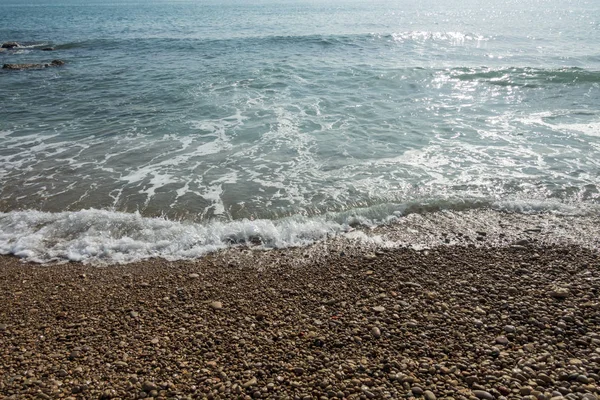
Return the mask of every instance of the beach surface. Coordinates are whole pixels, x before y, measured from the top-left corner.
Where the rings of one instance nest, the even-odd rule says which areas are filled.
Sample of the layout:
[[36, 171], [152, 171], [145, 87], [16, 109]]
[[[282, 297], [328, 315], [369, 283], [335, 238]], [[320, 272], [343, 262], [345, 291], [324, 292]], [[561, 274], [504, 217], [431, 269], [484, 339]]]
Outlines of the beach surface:
[[532, 242], [509, 246], [440, 245], [422, 251], [403, 247], [378, 249], [332, 241], [307, 247], [266, 251], [238, 248], [217, 252], [194, 261], [169, 261], [154, 259], [137, 263], [99, 267], [75, 263], [44, 265], [24, 263], [14, 257], [0, 257], [0, 398], [287, 398], [296, 399], [355, 398], [527, 398], [552, 398], [595, 399], [600, 393], [600, 301], [600, 260], [597, 250], [573, 245], [542, 245]]

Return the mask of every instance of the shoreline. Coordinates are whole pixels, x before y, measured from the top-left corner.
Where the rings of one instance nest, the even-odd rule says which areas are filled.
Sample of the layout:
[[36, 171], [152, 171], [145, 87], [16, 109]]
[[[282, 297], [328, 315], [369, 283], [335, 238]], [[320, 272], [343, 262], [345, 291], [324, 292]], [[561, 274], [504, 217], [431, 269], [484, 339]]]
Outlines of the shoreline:
[[309, 247], [262, 251], [239, 248], [213, 253], [197, 260], [171, 262], [160, 259], [103, 267], [71, 263], [47, 266], [20, 262], [16, 257], [0, 256], [0, 398], [246, 398], [396, 398], [405, 397], [448, 398], [551, 398], [561, 395], [577, 399], [598, 398], [600, 366], [600, 256], [597, 250], [571, 245], [542, 246], [530, 243], [517, 247], [441, 246], [422, 251], [406, 248], [371, 249], [340, 242], [327, 241]]

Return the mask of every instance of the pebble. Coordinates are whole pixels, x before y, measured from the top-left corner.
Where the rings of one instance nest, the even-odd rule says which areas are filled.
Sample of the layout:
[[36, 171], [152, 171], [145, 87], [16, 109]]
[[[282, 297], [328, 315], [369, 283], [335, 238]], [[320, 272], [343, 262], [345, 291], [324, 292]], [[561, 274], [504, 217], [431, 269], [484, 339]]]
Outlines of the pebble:
[[379, 328], [377, 327], [373, 327], [371, 330], [371, 332], [372, 336], [376, 338], [380, 338], [381, 334], [381, 332]]
[[560, 299], [564, 299], [568, 297], [569, 297], [570, 293], [569, 289], [565, 288], [558, 287], [554, 288], [550, 291], [550, 296], [554, 298]]
[[486, 400], [494, 400], [495, 397], [490, 393], [488, 391], [480, 390], [473, 390], [473, 394], [479, 399]]
[[380, 313], [384, 311], [385, 311], [385, 307], [381, 306], [376, 306], [372, 308], [373, 310], [374, 311]]
[[242, 386], [245, 388], [247, 388], [253, 386], [257, 384], [257, 379], [254, 377], [244, 383]]
[[201, 276], [200, 275], [196, 273], [192, 273], [188, 275], [190, 279], [197, 279]]
[[129, 314], [131, 318], [137, 318], [139, 317], [139, 313], [135, 311], [130, 311], [130, 313]]
[[504, 331], [507, 333], [515, 333], [516, 331], [516, 330], [515, 326], [511, 325], [507, 325], [504, 327]]
[[209, 303], [210, 307], [216, 310], [219, 310], [223, 308], [223, 306], [222, 302], [218, 301], [214, 301]]
[[413, 395], [418, 396], [422, 396], [424, 393], [423, 389], [421, 387], [417, 386], [413, 386], [411, 389]]
[[508, 338], [505, 336], [498, 336], [497, 338], [496, 336], [495, 342], [502, 345], [507, 345], [509, 342]]
[[154, 383], [150, 381], [144, 381], [142, 385], [142, 390], [147, 393], [153, 391], [153, 390], [157, 390], [159, 389], [157, 385]]
[[423, 394], [424, 398], [427, 400], [436, 400], [436, 396], [435, 395], [432, 391], [426, 390]]

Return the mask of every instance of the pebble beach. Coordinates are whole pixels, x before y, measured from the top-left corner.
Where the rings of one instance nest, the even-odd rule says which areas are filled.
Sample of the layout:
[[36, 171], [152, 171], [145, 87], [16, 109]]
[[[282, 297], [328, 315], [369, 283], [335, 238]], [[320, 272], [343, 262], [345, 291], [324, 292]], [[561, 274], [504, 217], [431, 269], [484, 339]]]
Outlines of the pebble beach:
[[170, 262], [158, 259], [123, 265], [91, 266], [78, 263], [51, 265], [27, 264], [14, 257], [0, 257], [0, 398], [38, 398], [101, 399], [116, 398], [198, 399], [259, 398], [304, 399], [452, 398], [457, 399], [597, 399], [600, 393], [600, 260], [597, 250], [571, 245], [544, 246], [531, 242], [516, 246], [441, 245], [422, 250], [401, 247], [376, 249], [347, 244], [323, 245], [260, 252], [242, 247], [214, 253], [198, 260]]

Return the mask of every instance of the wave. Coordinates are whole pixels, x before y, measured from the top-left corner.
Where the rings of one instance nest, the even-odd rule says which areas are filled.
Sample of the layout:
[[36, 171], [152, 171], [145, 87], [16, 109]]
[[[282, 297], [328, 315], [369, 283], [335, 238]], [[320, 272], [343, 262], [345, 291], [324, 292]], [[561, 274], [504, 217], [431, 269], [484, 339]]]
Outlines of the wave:
[[462, 44], [470, 42], [486, 41], [490, 38], [473, 33], [420, 31], [404, 31], [406, 32], [388, 33], [331, 34], [247, 36], [235, 36], [224, 38], [183, 38], [167, 36], [147, 37], [140, 38], [128, 37], [105, 39], [92, 39], [56, 44], [56, 49], [99, 48], [107, 49], [121, 46], [160, 49], [171, 49], [175, 48], [190, 49], [195, 49], [208, 47], [225, 48], [244, 46], [316, 46], [329, 48], [338, 46], [349, 47], [360, 47], [367, 44], [379, 43], [389, 45], [398, 45], [409, 42], [421, 43], [428, 42], [446, 42], [450, 44]]
[[574, 67], [551, 69], [534, 68], [524, 67], [515, 67], [494, 69], [482, 67], [480, 68], [457, 68], [450, 70], [450, 78], [457, 79], [463, 81], [470, 81], [483, 82], [494, 85], [503, 86], [539, 87], [551, 84], [569, 84], [596, 83], [600, 82], [600, 71], [595, 71]]
[[[202, 224], [189, 221], [174, 221], [163, 218], [149, 218], [136, 213], [127, 213], [93, 209], [55, 213], [32, 210], [0, 213], [0, 254], [17, 256], [27, 261], [41, 263], [74, 261], [95, 264], [127, 263], [159, 257], [169, 260], [193, 259], [218, 250], [238, 246], [248, 246], [259, 249], [280, 248], [306, 246], [330, 237], [349, 236], [365, 241], [377, 240], [368, 232], [379, 226], [402, 223], [406, 223], [408, 216], [417, 215], [433, 221], [429, 216], [448, 212], [458, 216], [454, 224], [464, 223], [474, 225], [473, 219], [468, 220], [460, 213], [469, 212], [477, 214], [492, 210], [526, 215], [543, 213], [555, 215], [584, 217], [598, 216], [598, 207], [593, 206], [585, 207], [549, 201], [507, 201], [495, 203], [471, 202], [445, 202], [426, 204], [386, 204], [364, 209], [358, 209], [317, 217], [296, 216], [277, 220], [260, 219], [252, 220], [215, 221]], [[482, 214], [474, 219], [481, 223], [487, 223], [490, 217]], [[417, 245], [418, 238], [408, 239], [410, 245]], [[441, 222], [438, 228], [442, 230], [447, 228], [447, 222]], [[420, 226], [410, 228], [416, 232]]]

